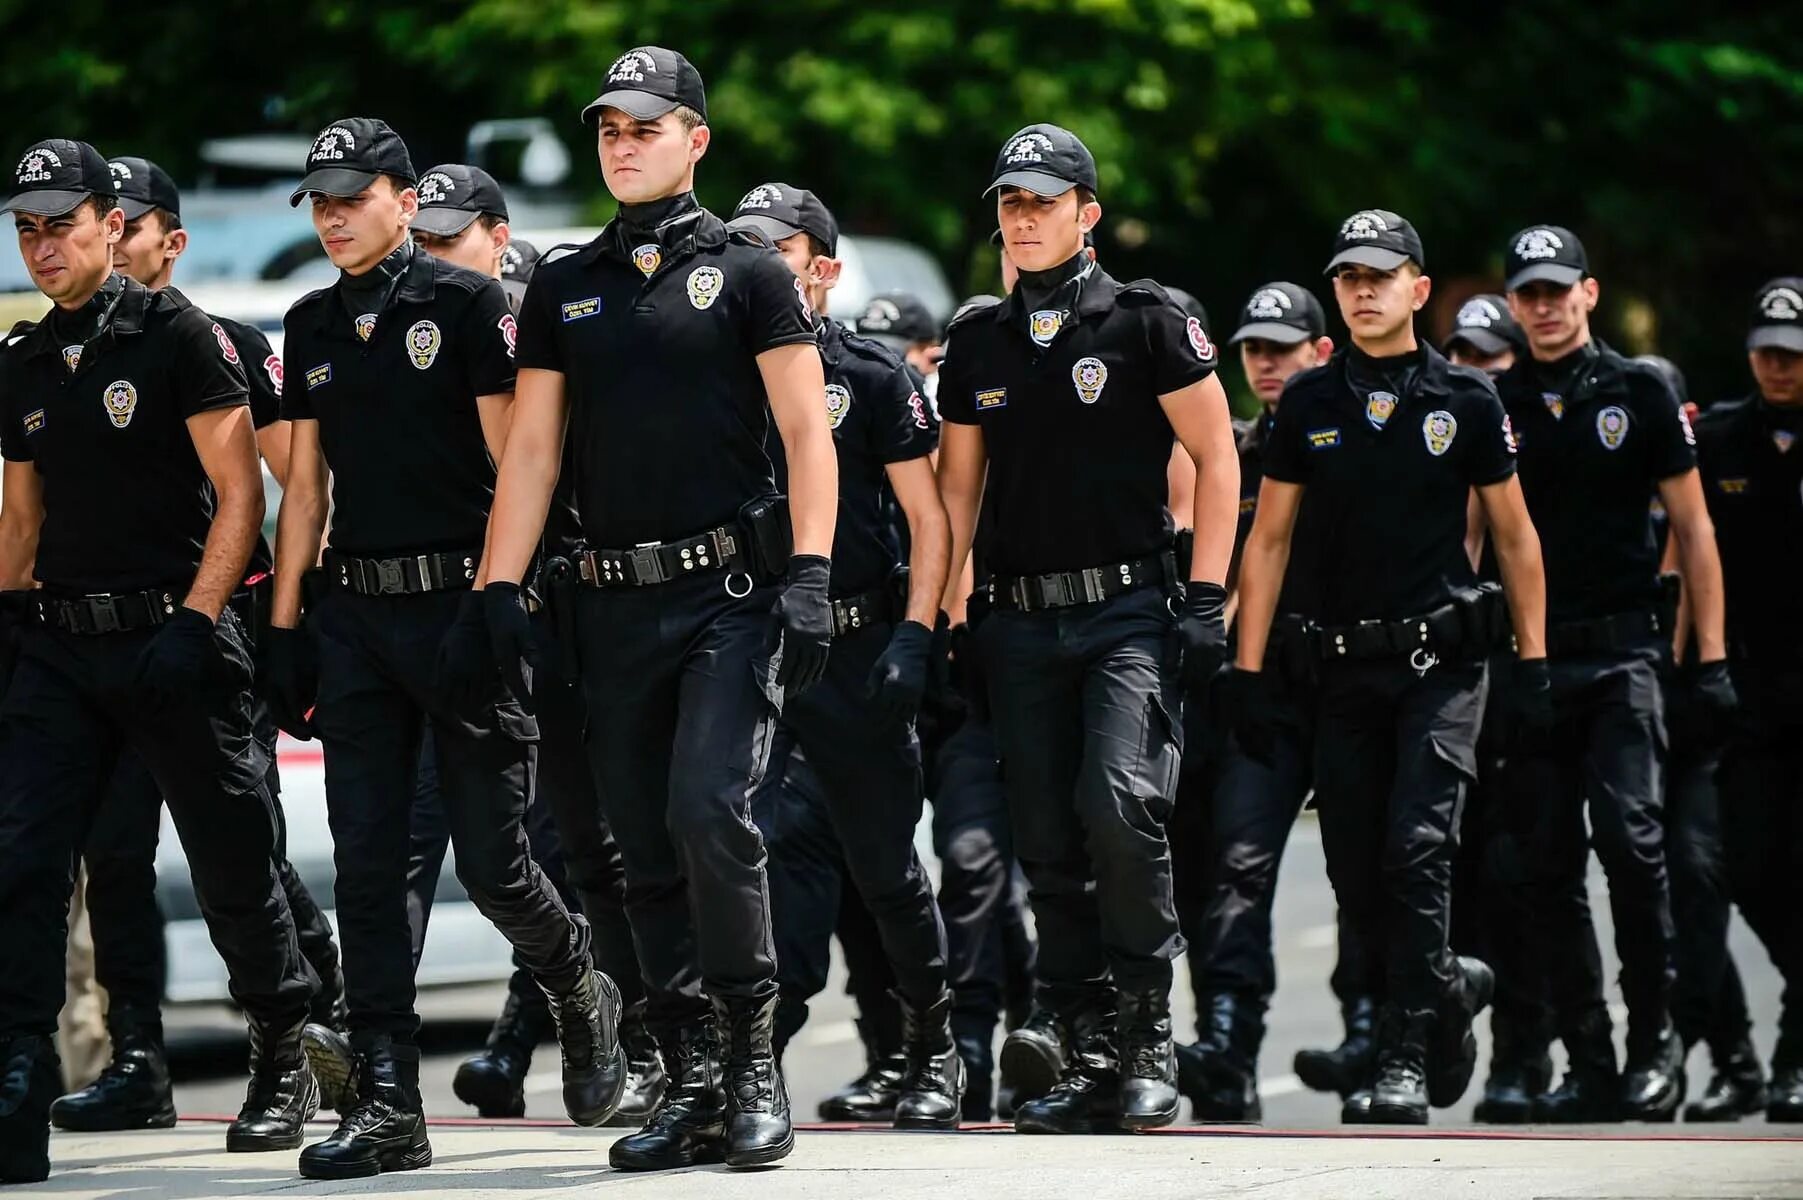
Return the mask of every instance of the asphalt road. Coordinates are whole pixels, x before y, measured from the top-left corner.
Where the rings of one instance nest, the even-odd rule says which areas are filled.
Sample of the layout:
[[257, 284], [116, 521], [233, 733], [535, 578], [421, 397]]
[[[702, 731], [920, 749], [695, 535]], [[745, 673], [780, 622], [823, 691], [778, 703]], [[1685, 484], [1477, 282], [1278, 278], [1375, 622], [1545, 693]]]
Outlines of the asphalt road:
[[[1294, 1053], [1302, 1047], [1337, 1044], [1341, 1033], [1339, 1013], [1326, 983], [1334, 961], [1333, 902], [1314, 821], [1306, 818], [1296, 827], [1283, 869], [1276, 907], [1279, 986], [1269, 1018], [1261, 1070], [1266, 1127], [1290, 1129], [1338, 1127], [1338, 1099], [1306, 1091], [1290, 1070]], [[229, 1010], [214, 1006], [178, 1006], [169, 1012], [168, 1027], [177, 1079], [176, 1103], [183, 1115], [235, 1112], [243, 1096], [244, 1045], [241, 1025]], [[458, 1062], [479, 1045], [502, 1000], [503, 988], [498, 984], [426, 991], [423, 995], [422, 1078], [429, 1117], [473, 1116], [452, 1094], [450, 1084]], [[812, 1006], [813, 1018], [788, 1051], [785, 1070], [798, 1118], [812, 1120], [816, 1103], [862, 1069], [862, 1054], [852, 1022], [853, 1010], [837, 974], [832, 988]], [[1782, 983], [1759, 943], [1737, 918], [1731, 936], [1755, 1021], [1755, 1040], [1763, 1060], [1769, 1061]], [[562, 1117], [555, 1046], [546, 1046], [528, 1082], [528, 1117]], [[1481, 1064], [1478, 1079], [1459, 1106], [1433, 1115], [1436, 1127], [1467, 1125], [1484, 1074]], [[1594, 872], [1591, 893], [1606, 957], [1611, 957], [1606, 885]], [[1193, 1005], [1181, 963], [1176, 1004], [1179, 1034], [1193, 1037]], [[1710, 1074], [1705, 1050], [1699, 1048], [1690, 1063], [1693, 1093], [1701, 1090]], [[1803, 1127], [1767, 1126], [1758, 1119], [1741, 1123], [1742, 1132], [1780, 1134]], [[1487, 1019], [1480, 1021], [1482, 1064], [1488, 1064]], [[1638, 1127], [1636, 1133], [1686, 1132], [1682, 1123], [1674, 1127]], [[1622, 1037], [1623, 1013], [1617, 1007], [1617, 1038]]]

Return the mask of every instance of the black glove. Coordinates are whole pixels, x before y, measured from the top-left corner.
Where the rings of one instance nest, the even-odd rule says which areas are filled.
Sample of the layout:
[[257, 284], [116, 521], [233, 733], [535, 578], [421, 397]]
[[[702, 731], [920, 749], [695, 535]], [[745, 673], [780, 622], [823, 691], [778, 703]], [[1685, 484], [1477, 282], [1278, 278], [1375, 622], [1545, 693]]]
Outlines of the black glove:
[[1713, 744], [1726, 736], [1732, 716], [1739, 706], [1739, 699], [1725, 659], [1696, 665], [1691, 687], [1695, 708], [1704, 728], [1704, 733]]
[[1549, 661], [1543, 658], [1519, 659], [1512, 663], [1509, 685], [1508, 708], [1517, 742], [1525, 741], [1530, 744], [1543, 740], [1550, 734], [1555, 722], [1553, 707]]
[[189, 703], [221, 690], [229, 680], [229, 664], [215, 641], [216, 623], [199, 611], [182, 605], [160, 626], [139, 654], [130, 690], [147, 707], [158, 709]]
[[525, 595], [518, 583], [496, 582], [487, 585], [481, 596], [492, 654], [508, 687], [514, 696], [530, 711], [532, 678], [538, 667], [538, 648], [525, 603]]
[[264, 634], [259, 646], [260, 670], [259, 689], [278, 728], [303, 742], [313, 739], [314, 731], [308, 715], [314, 706], [318, 688], [317, 664], [312, 639], [304, 629], [271, 627]]
[[483, 593], [472, 591], [461, 597], [456, 615], [440, 644], [437, 659], [437, 687], [445, 693], [452, 708], [459, 712], [469, 712], [488, 699], [495, 686], [497, 674], [486, 617]]
[[832, 635], [831, 606], [828, 595], [831, 565], [829, 558], [812, 555], [793, 555], [790, 560], [787, 583], [773, 610], [782, 656], [776, 682], [789, 694], [797, 694], [819, 680], [824, 673]]
[[1235, 667], [1225, 673], [1218, 684], [1219, 712], [1230, 721], [1241, 751], [1257, 762], [1269, 766], [1274, 763], [1277, 734], [1277, 706], [1266, 673], [1249, 671]]
[[874, 664], [866, 682], [866, 690], [896, 721], [905, 722], [913, 720], [918, 713], [927, 682], [928, 663], [934, 635], [923, 623], [904, 619], [895, 626], [887, 648]]
[[1183, 647], [1182, 676], [1186, 694], [1199, 695], [1207, 689], [1227, 656], [1227, 636], [1224, 620], [1226, 593], [1222, 585], [1206, 582], [1192, 582], [1186, 585], [1185, 599], [1178, 625]]

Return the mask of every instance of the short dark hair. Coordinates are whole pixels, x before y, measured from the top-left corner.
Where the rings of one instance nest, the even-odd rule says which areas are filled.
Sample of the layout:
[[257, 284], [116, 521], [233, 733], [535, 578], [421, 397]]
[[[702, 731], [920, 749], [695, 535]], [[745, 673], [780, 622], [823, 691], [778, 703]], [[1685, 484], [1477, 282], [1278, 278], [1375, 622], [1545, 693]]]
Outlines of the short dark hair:
[[162, 230], [166, 235], [182, 228], [182, 222], [178, 213], [162, 207], [155, 207], [149, 210], [157, 215]]
[[706, 120], [700, 112], [690, 106], [678, 104], [673, 110], [685, 132], [691, 132], [699, 126], [706, 124]]
[[478, 215], [476, 220], [485, 231], [491, 232], [499, 225], [507, 222], [507, 218], [497, 213], [483, 212]]
[[810, 258], [815, 257], [834, 257], [831, 249], [813, 233], [809, 232], [805, 234], [809, 251]]
[[1079, 208], [1095, 202], [1097, 198], [1095, 193], [1085, 185], [1077, 184], [1075, 187]]
[[119, 207], [118, 195], [95, 192], [90, 194], [75, 207], [78, 211], [83, 205], [92, 206], [96, 219], [104, 221], [109, 212]]
[[379, 173], [378, 178], [387, 180], [396, 195], [407, 189], [415, 189], [417, 186], [416, 182], [391, 173]]

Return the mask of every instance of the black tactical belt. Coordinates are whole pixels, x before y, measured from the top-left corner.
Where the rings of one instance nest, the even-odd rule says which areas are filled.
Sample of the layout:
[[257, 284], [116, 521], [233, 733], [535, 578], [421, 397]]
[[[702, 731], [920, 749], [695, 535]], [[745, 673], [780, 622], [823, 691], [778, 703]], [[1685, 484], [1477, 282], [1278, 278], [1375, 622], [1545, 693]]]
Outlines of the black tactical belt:
[[141, 592], [90, 595], [72, 598], [37, 595], [32, 598], [40, 621], [65, 632], [84, 636], [133, 631], [160, 626], [174, 614], [179, 603], [178, 593], [172, 590], [151, 590]]
[[1320, 658], [1330, 661], [1408, 658], [1421, 668], [1416, 656], [1424, 651], [1435, 660], [1482, 657], [1509, 644], [1507, 611], [1499, 585], [1483, 584], [1456, 595], [1453, 600], [1425, 614], [1398, 620], [1368, 620], [1349, 625], [1320, 628], [1313, 632]]
[[1176, 577], [1174, 560], [1170, 552], [1129, 561], [1079, 570], [1018, 577], [993, 577], [989, 585], [989, 596], [993, 606], [1028, 612], [1098, 603], [1128, 592], [1163, 584]]
[[833, 637], [837, 638], [865, 626], [894, 621], [896, 602], [892, 592], [882, 588], [860, 595], [833, 599], [831, 603], [833, 618]]
[[596, 588], [634, 587], [653, 586], [702, 572], [732, 571], [749, 573], [749, 564], [736, 527], [723, 526], [695, 536], [668, 542], [650, 543], [626, 550], [584, 550], [578, 556], [578, 571], [583, 584]]
[[480, 557], [480, 551], [439, 553], [379, 559], [358, 558], [327, 551], [324, 560], [327, 577], [339, 586], [359, 595], [403, 595], [467, 589], [472, 587]]
[[1557, 657], [1624, 652], [1645, 645], [1647, 641], [1661, 632], [1662, 623], [1657, 612], [1646, 610], [1612, 614], [1601, 617], [1548, 624], [1547, 633], [1547, 649], [1549, 656]]

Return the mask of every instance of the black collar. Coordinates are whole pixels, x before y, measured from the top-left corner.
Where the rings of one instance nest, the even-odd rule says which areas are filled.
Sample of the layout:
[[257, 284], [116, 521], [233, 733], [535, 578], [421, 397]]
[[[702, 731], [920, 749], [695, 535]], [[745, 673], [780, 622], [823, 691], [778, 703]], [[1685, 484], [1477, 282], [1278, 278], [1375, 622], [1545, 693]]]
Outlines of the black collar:
[[[1431, 343], [1420, 341], [1422, 357], [1410, 390], [1410, 394], [1445, 396], [1451, 392], [1449, 371], [1451, 364]], [[1351, 350], [1349, 344], [1334, 351], [1328, 368], [1337, 374], [1341, 390], [1350, 392], [1351, 386], [1348, 371]]]
[[[725, 223], [709, 210], [699, 207], [697, 217], [686, 234], [673, 245], [665, 248], [660, 268], [689, 257], [704, 250], [711, 250], [727, 243], [729, 236]], [[603, 229], [600, 234], [575, 254], [584, 265], [592, 265], [603, 257], [608, 247], [612, 244], [620, 219], [617, 215]]]
[[[416, 250], [407, 268], [393, 294], [393, 298], [377, 316], [379, 327], [381, 315], [400, 303], [423, 303], [434, 299], [440, 260], [423, 250]], [[340, 281], [335, 282], [321, 294], [325, 302], [317, 306], [315, 329], [325, 335], [343, 323], [333, 321], [333, 315], [344, 312], [346, 308], [339, 296]]]
[[[1073, 312], [1080, 318], [1094, 318], [1105, 314], [1114, 307], [1120, 285], [1096, 262], [1083, 284]], [[993, 320], [999, 324], [1007, 324], [1012, 320], [1018, 321], [1025, 318], [1024, 301], [1018, 289], [1010, 293], [1000, 304], [992, 306]]]
[[[129, 276], [121, 276], [122, 286], [119, 297], [109, 317], [105, 319], [87, 344], [99, 343], [106, 335], [125, 336], [138, 334], [143, 330], [152, 295], [149, 290]], [[52, 331], [50, 318], [48, 314], [36, 326], [22, 344], [27, 358], [43, 354], [54, 354], [60, 358], [62, 351], [61, 341]]]

